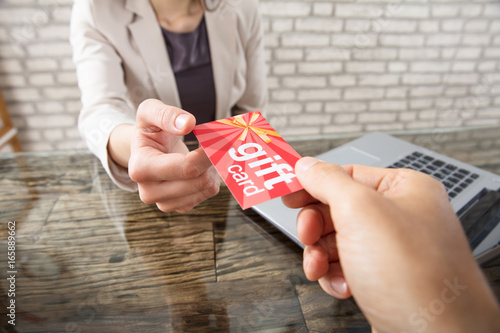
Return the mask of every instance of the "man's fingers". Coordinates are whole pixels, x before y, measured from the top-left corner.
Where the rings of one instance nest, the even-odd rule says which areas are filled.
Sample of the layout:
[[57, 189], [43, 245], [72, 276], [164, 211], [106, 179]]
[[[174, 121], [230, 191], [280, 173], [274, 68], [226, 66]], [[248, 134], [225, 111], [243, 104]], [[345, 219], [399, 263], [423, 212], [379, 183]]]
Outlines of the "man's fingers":
[[196, 120], [193, 115], [177, 107], [166, 105], [159, 100], [149, 99], [140, 104], [137, 113], [137, 127], [141, 130], [147, 133], [154, 133], [161, 130], [176, 136], [182, 136], [191, 132], [196, 124]]
[[318, 242], [321, 237], [334, 231], [332, 219], [331, 219], [329, 207], [322, 204], [317, 204], [313, 205], [310, 205], [304, 208], [299, 214], [297, 218], [297, 234], [302, 244], [306, 245], [312, 245]]
[[149, 182], [173, 180], [183, 180], [192, 179], [198, 177], [212, 165], [202, 148], [199, 148], [186, 154], [164, 154], [153, 149], [141, 148], [143, 151], [132, 158], [129, 164], [129, 174], [132, 180], [138, 183], [145, 182]]

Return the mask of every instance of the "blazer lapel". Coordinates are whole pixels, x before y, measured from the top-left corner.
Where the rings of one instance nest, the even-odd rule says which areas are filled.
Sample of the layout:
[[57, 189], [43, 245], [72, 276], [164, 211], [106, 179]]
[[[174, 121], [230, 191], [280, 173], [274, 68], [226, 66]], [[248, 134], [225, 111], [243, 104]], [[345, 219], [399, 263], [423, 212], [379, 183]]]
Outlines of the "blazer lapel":
[[222, 6], [218, 11], [210, 12], [205, 12], [207, 28], [210, 44], [210, 49], [215, 88], [216, 92], [216, 115], [217, 119], [224, 118], [230, 116], [231, 106], [231, 98], [236, 62], [235, 57], [237, 44], [236, 33], [237, 28], [236, 17], [234, 10], [232, 6]]
[[128, 26], [130, 32], [133, 40], [137, 46], [147, 68], [153, 87], [146, 87], [149, 89], [154, 88], [160, 100], [167, 104], [172, 105], [177, 107], [181, 107], [174, 74], [171, 65], [159, 24], [151, 4], [146, 0], [126, 0], [126, 8], [135, 14], [135, 19]]

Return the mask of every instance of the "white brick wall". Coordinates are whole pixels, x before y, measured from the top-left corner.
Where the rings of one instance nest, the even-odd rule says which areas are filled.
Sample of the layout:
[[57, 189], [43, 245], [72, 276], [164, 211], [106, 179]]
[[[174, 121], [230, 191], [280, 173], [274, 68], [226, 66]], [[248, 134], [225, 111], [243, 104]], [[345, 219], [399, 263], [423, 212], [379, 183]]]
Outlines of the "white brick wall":
[[[265, 36], [270, 103], [267, 111], [269, 120], [281, 134], [288, 138], [306, 135], [330, 135], [377, 130], [391, 131], [428, 130], [438, 127], [471, 126], [500, 126], [500, 2], [493, 0], [470, 1], [454, 0], [427, 2], [419, 0], [402, 0], [395, 2], [370, 0], [260, 0]], [[78, 149], [83, 146], [76, 130], [80, 102], [68, 38], [72, 0], [0, 0], [0, 85], [15, 124], [18, 128], [25, 150]]]

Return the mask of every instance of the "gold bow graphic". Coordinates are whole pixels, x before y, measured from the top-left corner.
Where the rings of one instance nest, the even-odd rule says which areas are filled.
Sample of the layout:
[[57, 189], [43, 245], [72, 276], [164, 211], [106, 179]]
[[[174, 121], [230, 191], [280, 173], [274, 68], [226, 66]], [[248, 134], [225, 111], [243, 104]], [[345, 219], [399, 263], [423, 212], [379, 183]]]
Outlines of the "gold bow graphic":
[[281, 136], [277, 132], [256, 127], [251, 125], [260, 117], [260, 113], [254, 112], [251, 117], [250, 122], [247, 124], [242, 116], [235, 116], [232, 121], [227, 119], [217, 120], [219, 122], [228, 125], [244, 129], [243, 133], [239, 136], [238, 140], [244, 141], [246, 139], [249, 130], [253, 131], [256, 134], [265, 142], [268, 143], [272, 141], [268, 136], [269, 135], [279, 137]]

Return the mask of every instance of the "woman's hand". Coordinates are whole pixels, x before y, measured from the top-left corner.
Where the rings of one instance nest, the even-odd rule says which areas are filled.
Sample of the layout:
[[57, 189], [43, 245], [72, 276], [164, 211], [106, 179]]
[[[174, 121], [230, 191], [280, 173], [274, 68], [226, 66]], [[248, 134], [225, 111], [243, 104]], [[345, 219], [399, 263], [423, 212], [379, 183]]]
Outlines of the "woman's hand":
[[165, 212], [175, 211], [184, 213], [190, 210], [203, 201], [217, 194], [220, 187], [220, 177], [201, 147], [190, 152], [180, 137], [190, 133], [196, 124], [195, 117], [189, 113], [178, 108], [166, 105], [159, 101], [150, 99], [143, 102], [139, 107], [137, 113], [137, 121], [131, 143], [130, 158], [128, 162], [128, 169], [131, 179], [137, 183], [141, 200], [148, 204], [156, 203], [159, 209]]

